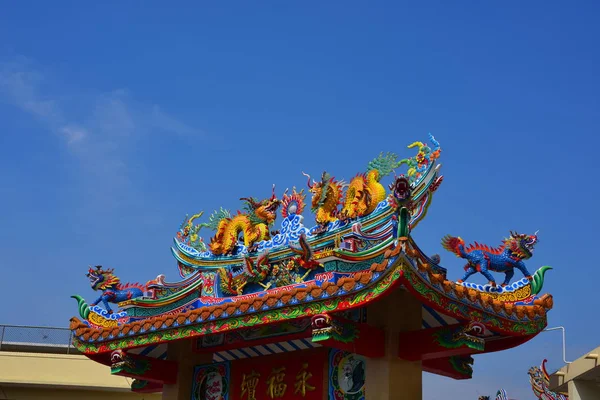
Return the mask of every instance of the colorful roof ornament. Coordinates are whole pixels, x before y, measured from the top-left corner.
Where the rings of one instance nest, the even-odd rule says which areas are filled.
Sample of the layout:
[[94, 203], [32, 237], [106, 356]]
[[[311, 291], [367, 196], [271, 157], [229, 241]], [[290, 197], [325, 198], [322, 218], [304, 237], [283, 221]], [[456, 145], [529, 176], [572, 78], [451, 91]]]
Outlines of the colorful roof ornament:
[[550, 382], [550, 378], [548, 373], [547, 373], [545, 365], [548, 360], [544, 359], [539, 367], [534, 366], [529, 369], [528, 374], [530, 378], [530, 383], [533, 391], [537, 398], [541, 400], [568, 400], [568, 396], [564, 394], [554, 392], [549, 389]]
[[[78, 302], [79, 316], [70, 320], [76, 347], [86, 355], [113, 367], [114, 373], [133, 378], [139, 391], [154, 391], [174, 379], [172, 364], [164, 358], [166, 343], [184, 339], [194, 341], [198, 351], [212, 353], [214, 362], [232, 362], [233, 356], [297, 349], [327, 347], [337, 349], [338, 361], [385, 355], [383, 327], [372, 323], [366, 309], [376, 308], [388, 294], [401, 292], [416, 299], [420, 311], [419, 326], [399, 332], [397, 357], [409, 361], [421, 361], [423, 370], [459, 379], [472, 377], [473, 355], [513, 347], [531, 339], [546, 327], [546, 314], [553, 306], [551, 295], [540, 295], [547, 265], [530, 274], [530, 263], [538, 236], [512, 233], [497, 250], [477, 243], [468, 247], [460, 237], [445, 237], [442, 246], [468, 262], [462, 279], [442, 266], [440, 255], [427, 255], [410, 235], [424, 218], [443, 179], [439, 171], [440, 145], [431, 134], [428, 145], [417, 141], [408, 148], [418, 148], [418, 155], [403, 159], [392, 153], [380, 154], [347, 184], [324, 171], [316, 180], [306, 173], [308, 192], [286, 189], [279, 199], [274, 185], [264, 199], [242, 198], [244, 210], [233, 213], [220, 207], [207, 218], [203, 211], [185, 218], [174, 238], [171, 250], [181, 279], [168, 282], [163, 274], [141, 285], [123, 285], [111, 269], [99, 266], [87, 272], [93, 290], [101, 292], [97, 300], [88, 305], [82, 296], [73, 296]], [[206, 373], [237, 374], [234, 363], [223, 367], [202, 369]], [[490, 281], [486, 286], [464, 281], [479, 271]], [[498, 286], [490, 272], [505, 273], [503, 284]], [[510, 284], [516, 268], [524, 277]], [[314, 216], [304, 218], [307, 201]], [[319, 353], [319, 359], [330, 360], [334, 357]], [[212, 231], [211, 237], [200, 237]]]

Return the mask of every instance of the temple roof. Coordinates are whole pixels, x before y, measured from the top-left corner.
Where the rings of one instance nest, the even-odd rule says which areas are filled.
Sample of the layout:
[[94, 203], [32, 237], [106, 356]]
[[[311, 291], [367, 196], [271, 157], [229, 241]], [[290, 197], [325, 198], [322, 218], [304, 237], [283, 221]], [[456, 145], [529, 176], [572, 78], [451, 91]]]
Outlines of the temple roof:
[[[483, 245], [466, 246], [460, 237], [447, 237], [442, 240], [442, 247], [468, 261], [464, 279], [480, 271], [490, 282], [485, 285], [450, 280], [439, 255], [428, 256], [414, 241], [411, 232], [426, 215], [434, 194], [442, 182], [437, 159], [440, 153], [439, 143], [431, 136], [432, 148], [418, 141], [408, 146], [419, 148], [417, 156], [398, 161], [395, 154], [381, 155], [370, 163], [365, 172], [357, 175], [346, 184], [323, 172], [319, 180], [307, 181], [317, 225], [306, 227], [301, 213], [307, 204], [304, 191], [286, 190], [279, 200], [273, 187], [271, 197], [261, 200], [244, 197], [246, 211], [233, 214], [222, 208], [211, 215], [206, 222], [196, 223], [203, 216], [201, 212], [185, 218], [175, 238], [172, 250], [182, 279], [177, 282], [166, 282], [163, 274], [145, 284], [123, 285], [112, 269], [97, 266], [88, 270], [91, 287], [102, 295], [90, 305], [80, 296], [73, 296], [78, 302], [79, 316], [71, 319], [74, 343], [81, 352], [109, 363], [111, 352], [127, 350], [146, 358], [164, 357], [164, 343], [185, 338], [213, 339], [230, 335], [230, 345], [215, 350], [215, 361], [229, 356], [228, 350], [249, 345], [233, 337], [238, 333], [258, 331], [265, 327], [280, 327], [278, 341], [305, 341], [318, 345], [324, 342], [343, 347], [352, 339], [336, 337], [336, 332], [360, 332], [361, 341], [382, 336], [381, 328], [368, 325], [367, 318], [354, 315], [378, 304], [382, 297], [394, 291], [407, 291], [422, 305], [422, 329], [405, 333], [410, 341], [413, 337], [424, 342], [420, 353], [405, 348], [399, 357], [427, 360], [423, 368], [445, 374], [452, 368], [460, 370], [457, 376], [469, 377], [470, 354], [507, 348], [532, 338], [547, 326], [546, 314], [553, 304], [551, 295], [540, 295], [547, 266], [530, 275], [523, 261], [531, 258], [538, 236], [512, 233], [497, 250]], [[406, 175], [395, 175], [387, 190], [379, 181], [403, 163], [410, 167]], [[497, 285], [489, 271], [507, 273], [504, 285]], [[214, 229], [214, 235], [206, 244], [199, 234], [201, 229]], [[280, 205], [282, 219], [279, 231], [271, 229]], [[380, 354], [382, 350], [368, 345], [362, 349], [365, 353]], [[510, 284], [515, 269], [526, 277]], [[108, 303], [118, 304], [120, 310], [114, 313]], [[294, 325], [293, 334], [285, 328]], [[355, 343], [355, 350], [366, 343]]]
[[527, 304], [503, 301], [497, 294], [476, 290], [447, 280], [441, 270], [421, 253], [411, 239], [403, 246], [399, 245], [385, 252], [383, 261], [372, 264], [370, 268], [338, 279], [333, 282], [329, 280], [310, 284], [306, 287], [267, 290], [263, 296], [238, 296], [228, 303], [147, 318], [113, 327], [92, 328], [77, 318], [71, 319], [71, 328], [75, 334], [77, 347], [85, 353], [99, 353], [121, 348], [135, 347], [189, 337], [195, 337], [307, 317], [328, 312], [337, 312], [366, 305], [375, 301], [386, 292], [402, 285], [428, 307], [443, 314], [463, 321], [472, 320], [479, 321], [491, 330], [506, 335], [532, 335], [541, 331], [546, 325], [546, 311], [552, 308], [552, 296], [544, 295]]

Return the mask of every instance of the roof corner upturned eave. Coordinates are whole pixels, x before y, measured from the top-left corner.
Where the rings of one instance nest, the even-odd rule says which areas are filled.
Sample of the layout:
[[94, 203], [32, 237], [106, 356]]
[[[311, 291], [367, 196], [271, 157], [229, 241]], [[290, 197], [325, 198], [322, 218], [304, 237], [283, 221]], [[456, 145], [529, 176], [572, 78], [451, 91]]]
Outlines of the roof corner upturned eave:
[[492, 294], [467, 287], [447, 279], [445, 272], [438, 270], [423, 254], [411, 238], [407, 243], [402, 281], [407, 289], [425, 304], [437, 311], [462, 321], [476, 321], [481, 323], [491, 330], [509, 336], [535, 336], [547, 326], [547, 313], [553, 306], [553, 298], [549, 293], [541, 296], [531, 296], [531, 304], [514, 304], [514, 302], [500, 300]]

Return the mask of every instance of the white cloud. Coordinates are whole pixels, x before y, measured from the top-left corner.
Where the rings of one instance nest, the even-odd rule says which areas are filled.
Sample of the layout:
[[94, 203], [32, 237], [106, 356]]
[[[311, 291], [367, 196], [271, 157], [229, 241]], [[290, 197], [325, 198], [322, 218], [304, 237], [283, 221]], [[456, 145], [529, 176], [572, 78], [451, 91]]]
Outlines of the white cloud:
[[40, 94], [38, 89], [44, 82], [42, 74], [36, 71], [28, 69], [29, 62], [23, 58], [10, 62], [0, 63], [0, 93], [4, 94], [6, 99], [24, 110], [38, 117], [45, 118], [58, 118], [58, 113], [57, 106], [55, 101]]
[[136, 197], [135, 188], [130, 177], [128, 161], [135, 152], [136, 142], [146, 139], [150, 135], [159, 134], [174, 134], [182, 136], [198, 136], [200, 132], [165, 112], [157, 105], [150, 105], [135, 101], [126, 89], [119, 89], [104, 93], [88, 93], [66, 89], [39, 68], [32, 67], [33, 63], [22, 57], [8, 62], [0, 63], [0, 100], [7, 102], [36, 117], [60, 138], [80, 164], [82, 203], [96, 212], [109, 209]]
[[61, 130], [65, 137], [68, 145], [75, 145], [83, 141], [88, 134], [84, 128], [73, 126], [65, 126], [61, 128]]
[[151, 113], [151, 119], [152, 125], [156, 128], [169, 132], [184, 136], [195, 136], [201, 134], [201, 132], [189, 126], [174, 118], [162, 111], [158, 105], [153, 105]]

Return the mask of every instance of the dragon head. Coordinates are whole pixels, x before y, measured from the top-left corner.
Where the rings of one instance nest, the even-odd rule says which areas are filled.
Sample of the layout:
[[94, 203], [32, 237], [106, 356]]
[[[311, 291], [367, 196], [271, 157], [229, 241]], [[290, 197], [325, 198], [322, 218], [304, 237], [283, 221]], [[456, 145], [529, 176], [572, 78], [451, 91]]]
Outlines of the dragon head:
[[542, 383], [543, 385], [543, 376], [542, 372], [540, 368], [536, 366], [533, 367], [532, 367], [528, 370], [528, 374], [530, 378], [530, 382], [533, 387], [536, 388], [541, 391], [543, 390]]
[[504, 240], [504, 243], [508, 249], [512, 252], [513, 255], [521, 259], [528, 259], [533, 256], [534, 248], [538, 240], [537, 236], [537, 232], [532, 235], [522, 234], [510, 231], [510, 237]]
[[247, 206], [246, 208], [250, 215], [251, 220], [256, 223], [266, 223], [269, 225], [273, 223], [276, 218], [276, 214], [281, 202], [275, 195], [275, 186], [273, 184], [272, 195], [269, 199], [265, 199], [261, 201], [257, 201], [252, 197], [239, 199], [247, 202]]
[[118, 285], [120, 281], [113, 273], [113, 269], [102, 270], [102, 266], [99, 265], [94, 268], [96, 269], [90, 267], [86, 276], [90, 279], [90, 284], [93, 290], [104, 290], [111, 287]]
[[131, 365], [132, 361], [128, 355], [121, 349], [117, 349], [111, 353], [111, 367], [114, 368], [122, 367], [126, 365]]
[[395, 178], [394, 182], [388, 186], [391, 191], [395, 201], [401, 205], [409, 203], [411, 199], [411, 189], [409, 181], [404, 175], [402, 175]]
[[[528, 374], [530, 378], [530, 383], [534, 392], [539, 393], [546, 392], [550, 383], [550, 378], [548, 374], [545, 366], [547, 361], [548, 360], [544, 359], [539, 367], [537, 366], [532, 367], [528, 370]], [[564, 397], [556, 396], [555, 399], [564, 399]]]
[[[307, 185], [311, 194], [312, 194], [311, 207], [312, 212], [317, 212], [317, 210], [325, 205], [329, 201], [336, 203], [331, 206], [337, 206], [341, 199], [341, 190], [342, 182], [338, 182], [325, 171], [322, 174], [320, 182], [317, 182], [313, 179], [311, 184], [311, 176], [303, 172], [301, 173], [308, 178]], [[336, 198], [335, 191], [334, 187], [338, 189], [338, 194]]]
[[331, 317], [327, 314], [316, 314], [318, 315], [314, 315], [311, 319], [311, 324], [313, 329], [321, 329], [326, 328], [330, 326], [332, 321]]
[[117, 349], [111, 353], [110, 359], [111, 363], [111, 374], [119, 374], [124, 372], [137, 375], [142, 375], [150, 369], [150, 364], [147, 360], [143, 360], [135, 359], [130, 355], [121, 349]]
[[474, 337], [479, 338], [483, 338], [488, 337], [493, 335], [483, 324], [477, 321], [470, 321], [468, 325], [464, 328], [464, 334]]

